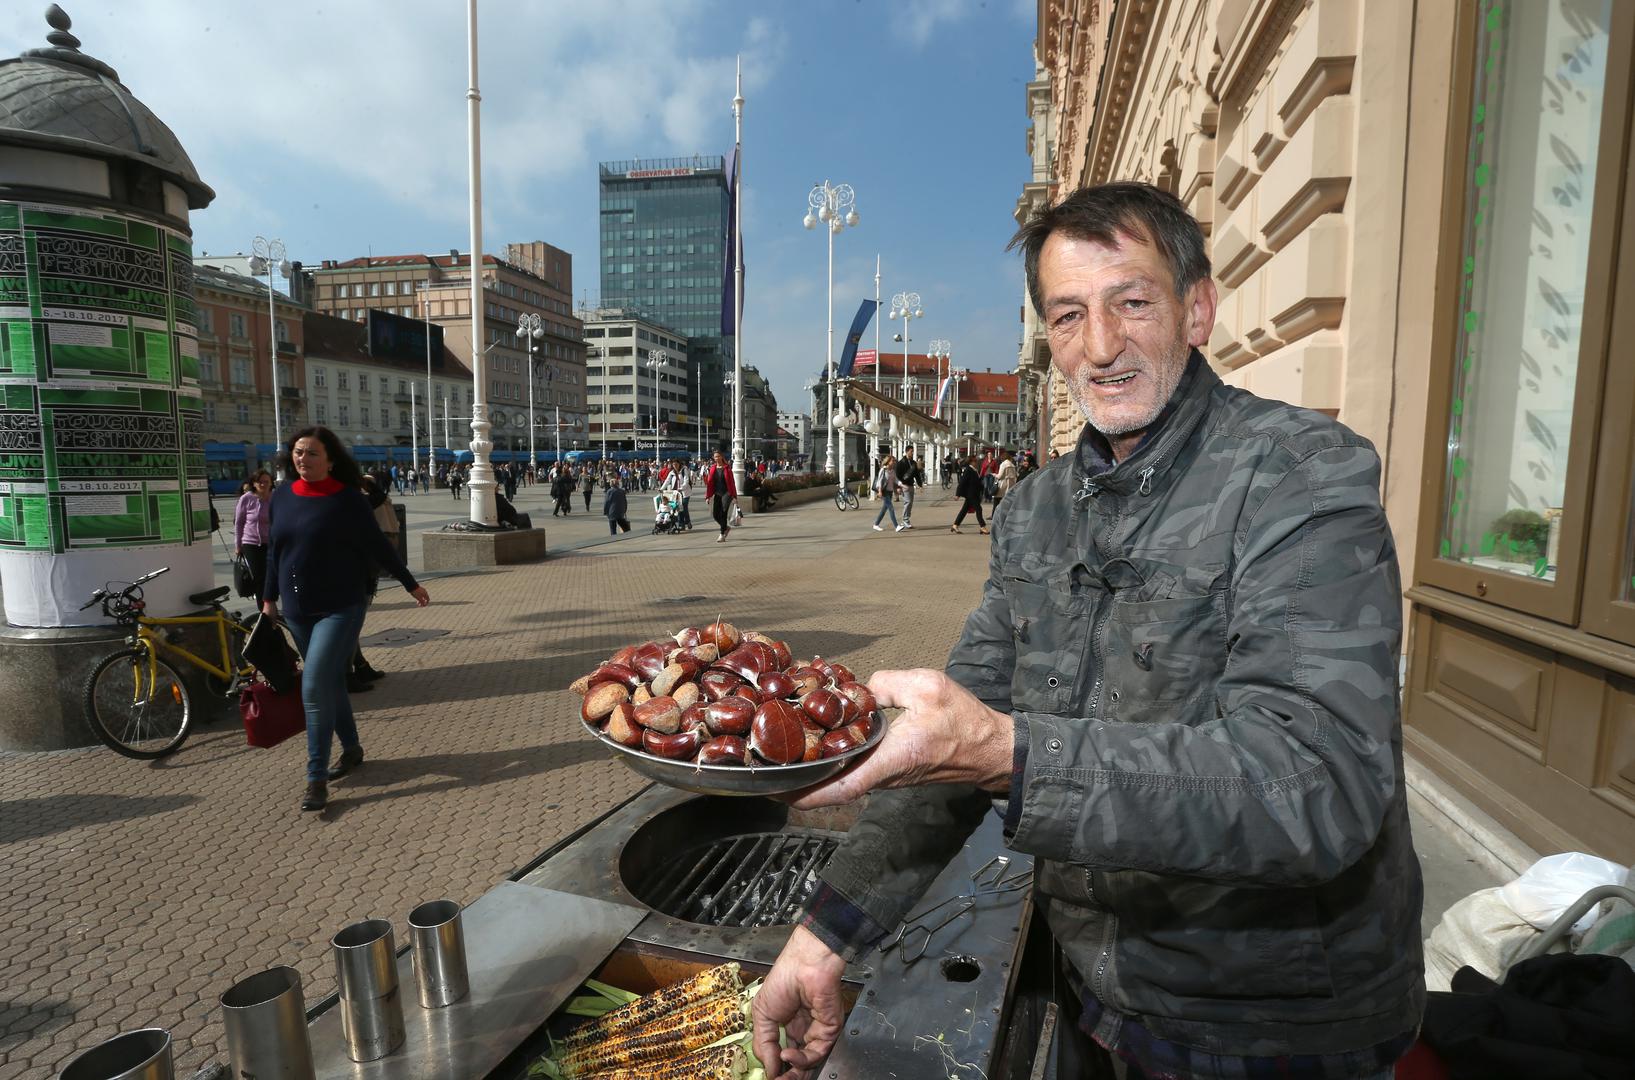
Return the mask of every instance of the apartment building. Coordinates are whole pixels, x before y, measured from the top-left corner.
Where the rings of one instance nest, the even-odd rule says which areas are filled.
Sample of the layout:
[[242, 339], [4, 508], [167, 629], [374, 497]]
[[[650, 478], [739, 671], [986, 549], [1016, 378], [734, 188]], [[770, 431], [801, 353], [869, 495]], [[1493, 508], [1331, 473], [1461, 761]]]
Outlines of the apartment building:
[[195, 265], [194, 276], [199, 352], [199, 383], [204, 405], [203, 430], [206, 441], [272, 444], [275, 438], [272, 341], [276, 343], [281, 429], [286, 434], [306, 422], [303, 346], [305, 310], [280, 292], [273, 292], [273, 312], [269, 312], [267, 288], [254, 278], [206, 265]]

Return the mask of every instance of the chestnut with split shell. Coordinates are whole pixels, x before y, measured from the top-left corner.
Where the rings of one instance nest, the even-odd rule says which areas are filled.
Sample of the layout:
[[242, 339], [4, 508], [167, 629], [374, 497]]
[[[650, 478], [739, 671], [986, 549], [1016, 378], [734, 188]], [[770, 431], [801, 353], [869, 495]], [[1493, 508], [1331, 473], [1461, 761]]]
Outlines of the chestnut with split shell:
[[801, 760], [805, 749], [805, 734], [798, 709], [784, 700], [778, 699], [763, 703], [756, 712], [751, 727], [749, 745], [756, 755], [772, 764], [785, 765]]
[[743, 697], [734, 695], [704, 706], [705, 722], [713, 734], [743, 736], [749, 734], [757, 711], [756, 705]]
[[685, 731], [672, 734], [665, 734], [650, 729], [643, 732], [642, 745], [646, 751], [657, 756], [669, 759], [691, 759], [698, 751], [704, 740], [698, 731]]
[[824, 686], [826, 681], [825, 676], [818, 670], [809, 666], [802, 665], [789, 669], [787, 673], [795, 682], [797, 694], [803, 695]]
[[857, 738], [853, 727], [845, 727], [827, 733], [821, 738], [820, 757], [833, 757], [857, 748], [863, 745], [864, 740]]
[[877, 700], [865, 684], [852, 681], [842, 683], [836, 688], [837, 692], [851, 701], [856, 707], [858, 714], [865, 716], [871, 716], [878, 708]]
[[688, 681], [696, 673], [696, 669], [689, 662], [674, 662], [662, 669], [651, 681], [651, 691], [656, 696], [669, 696], [681, 684]]
[[644, 681], [652, 681], [665, 667], [665, 648], [657, 642], [648, 642], [637, 649], [631, 665]]
[[699, 703], [702, 699], [702, 693], [698, 685], [692, 682], [683, 682], [672, 690], [671, 695], [684, 710], [690, 706]]
[[729, 653], [718, 660], [714, 666], [714, 670], [722, 670], [732, 672], [747, 682], [754, 683], [764, 669], [759, 654], [748, 649], [740, 648]]
[[679, 647], [689, 648], [699, 645], [703, 640], [701, 629], [694, 627], [686, 627], [674, 634], [673, 639]]
[[704, 765], [727, 765], [742, 766], [747, 764], [748, 748], [744, 738], [729, 735], [716, 737], [705, 743], [700, 750], [697, 759], [698, 763]]
[[683, 708], [679, 724], [681, 730], [690, 730], [707, 729], [707, 720], [705, 706], [694, 703]]
[[720, 650], [724, 654], [736, 648], [742, 639], [741, 633], [733, 624], [723, 621], [718, 621], [701, 628], [701, 641], [714, 643]]

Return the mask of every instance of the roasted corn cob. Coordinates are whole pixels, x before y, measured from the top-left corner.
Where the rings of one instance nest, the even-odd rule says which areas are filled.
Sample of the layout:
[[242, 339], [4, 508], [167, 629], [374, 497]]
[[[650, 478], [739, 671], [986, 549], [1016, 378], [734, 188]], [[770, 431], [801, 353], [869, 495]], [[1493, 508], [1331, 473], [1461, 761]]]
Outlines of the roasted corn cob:
[[738, 996], [743, 990], [740, 968], [737, 963], [727, 963], [702, 971], [687, 979], [644, 996], [572, 1031], [560, 1042], [559, 1053], [565, 1058], [585, 1047], [602, 1043], [615, 1036], [631, 1031], [673, 1011], [724, 993]]
[[563, 1073], [570, 1077], [582, 1077], [605, 1071], [631, 1069], [636, 1066], [678, 1057], [707, 1046], [725, 1037], [745, 1030], [746, 1022], [741, 995], [723, 993], [661, 1016], [651, 1023], [563, 1055], [560, 1062]]
[[678, 1058], [651, 1062], [633, 1068], [616, 1070], [594, 1074], [586, 1080], [740, 1080], [748, 1074], [750, 1066], [749, 1053], [740, 1045], [733, 1045], [702, 1049]]

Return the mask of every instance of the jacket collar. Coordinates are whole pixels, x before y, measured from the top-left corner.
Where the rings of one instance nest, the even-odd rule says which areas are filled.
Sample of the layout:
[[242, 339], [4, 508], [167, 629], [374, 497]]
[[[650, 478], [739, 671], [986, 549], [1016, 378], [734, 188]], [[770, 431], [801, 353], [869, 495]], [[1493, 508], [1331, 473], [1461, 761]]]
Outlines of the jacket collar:
[[1207, 410], [1209, 401], [1221, 381], [1196, 348], [1192, 350], [1180, 383], [1133, 453], [1122, 462], [1115, 463], [1108, 440], [1086, 422], [1076, 448], [1073, 473], [1075, 503], [1081, 506], [1097, 490], [1123, 495], [1134, 493], [1147, 494], [1166, 476], [1182, 444], [1189, 438]]

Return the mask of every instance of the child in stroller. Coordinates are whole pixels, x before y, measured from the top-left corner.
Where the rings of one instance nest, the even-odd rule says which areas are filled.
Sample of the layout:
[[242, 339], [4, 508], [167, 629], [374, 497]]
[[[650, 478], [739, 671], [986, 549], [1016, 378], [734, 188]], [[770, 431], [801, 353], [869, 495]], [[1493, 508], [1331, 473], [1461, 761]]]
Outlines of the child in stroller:
[[653, 498], [655, 515], [653, 527], [653, 534], [668, 533], [679, 533], [683, 531], [680, 515], [681, 502], [679, 495], [675, 491], [666, 489], [655, 494]]

